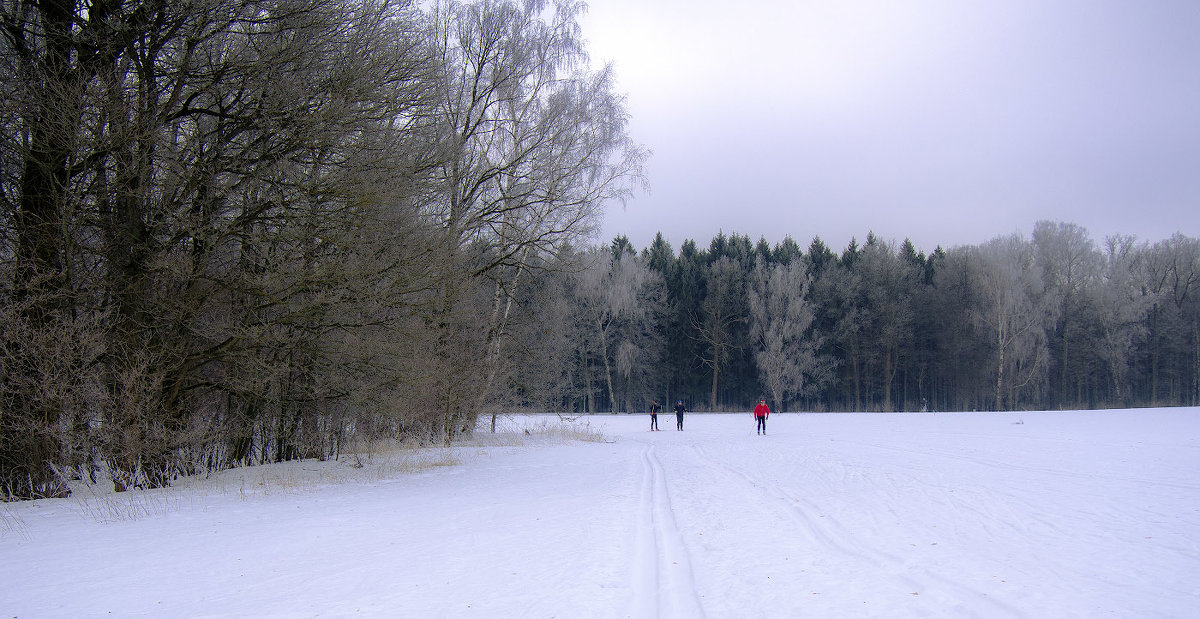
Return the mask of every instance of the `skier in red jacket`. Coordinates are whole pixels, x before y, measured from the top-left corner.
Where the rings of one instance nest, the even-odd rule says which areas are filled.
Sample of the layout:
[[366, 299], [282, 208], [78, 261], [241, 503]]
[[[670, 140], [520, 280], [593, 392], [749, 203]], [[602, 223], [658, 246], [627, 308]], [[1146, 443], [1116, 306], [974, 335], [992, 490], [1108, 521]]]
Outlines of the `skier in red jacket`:
[[766, 435], [766, 428], [765, 423], [770, 412], [768, 407], [765, 402], [765, 399], [761, 399], [754, 410], [754, 416], [757, 422], [757, 433], [761, 435]]

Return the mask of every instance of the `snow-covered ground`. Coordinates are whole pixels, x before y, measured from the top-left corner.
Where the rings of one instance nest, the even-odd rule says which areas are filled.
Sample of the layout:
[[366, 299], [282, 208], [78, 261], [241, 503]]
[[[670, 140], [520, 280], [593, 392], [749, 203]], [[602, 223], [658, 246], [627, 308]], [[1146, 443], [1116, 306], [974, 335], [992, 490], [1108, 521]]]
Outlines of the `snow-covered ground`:
[[[70, 499], [0, 505], [0, 617], [384, 616], [414, 617], [1186, 617], [1200, 609], [1200, 408], [1088, 412], [913, 414], [775, 414], [767, 437], [755, 435], [750, 415], [689, 415], [684, 433], [675, 431], [673, 415], [660, 416], [663, 432], [648, 433], [646, 415], [579, 418], [609, 441], [570, 441], [546, 433], [547, 418], [511, 418], [508, 433], [453, 448], [378, 455], [362, 464], [305, 462], [238, 470], [161, 491], [113, 494], [82, 488]], [[540, 429], [529, 436], [518, 430], [524, 423]]]

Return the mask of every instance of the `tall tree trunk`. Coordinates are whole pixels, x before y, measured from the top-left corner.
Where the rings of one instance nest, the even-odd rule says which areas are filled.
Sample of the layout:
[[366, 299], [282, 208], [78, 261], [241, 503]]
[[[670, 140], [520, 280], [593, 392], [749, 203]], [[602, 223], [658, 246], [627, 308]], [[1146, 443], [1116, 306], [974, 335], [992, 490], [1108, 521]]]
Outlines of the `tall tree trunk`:
[[615, 396], [613, 386], [607, 346], [607, 339], [603, 323], [597, 325], [601, 347], [601, 353], [605, 376], [606, 385], [610, 406], [610, 412], [617, 412]]
[[[486, 378], [477, 403], [477, 410], [482, 410], [484, 402], [491, 392], [498, 374], [500, 365], [502, 342], [514, 302], [515, 293], [524, 269], [523, 266], [528, 255], [529, 247], [523, 249], [511, 283], [506, 287], [501, 278], [497, 279], [493, 300], [491, 319], [485, 345], [488, 355], [486, 362]], [[493, 410], [490, 421], [490, 431], [495, 434], [498, 413]]]
[[1001, 326], [997, 328], [997, 338], [998, 364], [995, 387], [995, 408], [998, 412], [1004, 410], [1003, 405], [1003, 394], [1006, 358], [1006, 345], [1005, 341], [1004, 328]]
[[883, 379], [884, 399], [884, 410], [889, 412], [893, 410], [892, 391], [892, 386], [894, 381], [895, 373], [893, 358], [894, 350], [890, 345], [885, 352], [884, 357]]
[[1200, 405], [1200, 315], [1198, 315], [1194, 322], [1192, 335], [1193, 349], [1193, 355], [1192, 359], [1193, 371], [1192, 376], [1193, 384], [1190, 396], [1190, 405], [1195, 406]]
[[[35, 65], [41, 81], [36, 87], [33, 114], [29, 122], [29, 146], [21, 171], [19, 209], [15, 217], [17, 247], [13, 294], [31, 333], [48, 336], [64, 303], [68, 286], [63, 273], [63, 240], [61, 227], [69, 178], [68, 163], [78, 121], [78, 106], [81, 78], [72, 67], [72, 45], [73, 2], [62, 0], [40, 3], [41, 49], [33, 41], [26, 51]], [[34, 350], [32, 342], [18, 343], [15, 386], [6, 407], [10, 408], [0, 428], [0, 496], [4, 491], [16, 498], [63, 497], [70, 491], [51, 466], [62, 457], [62, 442], [58, 430], [61, 409], [35, 390], [42, 380], [37, 371], [44, 351]]]
[[717, 396], [719, 372], [720, 363], [714, 360], [713, 366], [711, 387], [710, 396], [710, 412], [715, 412], [717, 409]]

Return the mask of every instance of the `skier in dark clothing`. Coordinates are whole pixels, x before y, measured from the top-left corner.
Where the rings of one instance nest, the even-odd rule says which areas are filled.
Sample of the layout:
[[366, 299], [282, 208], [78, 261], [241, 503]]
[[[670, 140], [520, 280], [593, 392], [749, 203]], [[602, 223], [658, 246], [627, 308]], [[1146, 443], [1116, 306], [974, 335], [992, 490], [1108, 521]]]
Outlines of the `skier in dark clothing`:
[[650, 406], [651, 426], [651, 431], [658, 431], [657, 415], [661, 410], [661, 406], [655, 399]]
[[765, 399], [761, 399], [754, 410], [754, 416], [757, 422], [757, 429], [759, 434], [766, 434], [766, 428], [765, 423], [770, 412], [768, 407], [765, 402]]
[[677, 430], [683, 430], [683, 424], [684, 414], [687, 410], [682, 401], [683, 400], [679, 400], [674, 408], [677, 418]]

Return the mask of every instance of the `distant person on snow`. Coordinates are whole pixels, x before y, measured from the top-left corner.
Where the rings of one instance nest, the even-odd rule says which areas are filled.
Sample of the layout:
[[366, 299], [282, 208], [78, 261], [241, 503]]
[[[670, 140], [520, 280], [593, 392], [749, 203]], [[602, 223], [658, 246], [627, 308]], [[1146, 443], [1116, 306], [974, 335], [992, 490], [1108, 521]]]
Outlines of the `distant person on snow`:
[[760, 399], [754, 410], [754, 416], [757, 422], [757, 433], [764, 436], [766, 433], [766, 428], [765, 424], [770, 412], [768, 407], [765, 402], [765, 399]]
[[677, 418], [677, 430], [679, 431], [683, 430], [683, 424], [684, 414], [687, 410], [682, 401], [683, 400], [679, 400], [674, 408]]
[[651, 431], [658, 431], [657, 415], [661, 410], [661, 405], [655, 400], [653, 400], [650, 406], [651, 427]]

